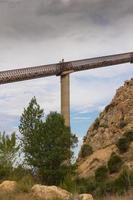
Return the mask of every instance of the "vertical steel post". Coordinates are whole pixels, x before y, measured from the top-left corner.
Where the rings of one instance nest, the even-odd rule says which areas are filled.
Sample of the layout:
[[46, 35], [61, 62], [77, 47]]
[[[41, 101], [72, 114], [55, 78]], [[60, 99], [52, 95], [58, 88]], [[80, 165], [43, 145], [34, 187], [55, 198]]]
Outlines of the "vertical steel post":
[[65, 121], [65, 125], [68, 127], [70, 127], [70, 77], [69, 73], [65, 73], [67, 74], [62, 74], [60, 80], [61, 78], [61, 113], [64, 117]]

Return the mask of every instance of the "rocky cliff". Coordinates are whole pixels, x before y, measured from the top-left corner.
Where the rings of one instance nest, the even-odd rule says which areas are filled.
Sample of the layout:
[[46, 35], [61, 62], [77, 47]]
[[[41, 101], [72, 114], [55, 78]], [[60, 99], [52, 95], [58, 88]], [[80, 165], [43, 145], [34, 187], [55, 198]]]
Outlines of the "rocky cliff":
[[[84, 142], [79, 155], [78, 162], [78, 172], [80, 177], [86, 177], [90, 176], [94, 174], [97, 168], [104, 165], [106, 166], [113, 152], [121, 158], [123, 163], [122, 167], [127, 167], [133, 170], [133, 112], [133, 79], [129, 80], [131, 81], [126, 81], [124, 85], [118, 89], [115, 96], [112, 101], [104, 110], [99, 116], [89, 129], [85, 138], [84, 137]], [[129, 140], [130, 137], [130, 142]]]

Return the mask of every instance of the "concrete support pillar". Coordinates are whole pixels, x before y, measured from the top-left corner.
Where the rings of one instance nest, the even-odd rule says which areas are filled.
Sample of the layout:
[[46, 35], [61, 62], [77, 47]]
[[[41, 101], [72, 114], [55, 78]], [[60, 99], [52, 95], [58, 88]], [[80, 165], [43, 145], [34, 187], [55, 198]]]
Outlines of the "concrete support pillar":
[[68, 127], [70, 127], [70, 77], [69, 73], [65, 73], [67, 74], [62, 74], [61, 77], [61, 113], [64, 117], [65, 121], [65, 125]]

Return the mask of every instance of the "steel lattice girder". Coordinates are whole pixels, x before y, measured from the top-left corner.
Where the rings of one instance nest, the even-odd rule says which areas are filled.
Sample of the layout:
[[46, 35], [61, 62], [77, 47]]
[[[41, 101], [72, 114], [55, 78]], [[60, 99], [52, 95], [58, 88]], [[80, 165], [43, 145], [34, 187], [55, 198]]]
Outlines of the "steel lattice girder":
[[20, 81], [33, 79], [50, 76], [57, 75], [61, 75], [63, 72], [68, 71], [76, 72], [77, 71], [88, 70], [103, 67], [114, 65], [116, 65], [126, 63], [132, 63], [133, 61], [133, 52], [129, 52], [131, 53], [126, 53], [114, 55], [100, 57], [87, 59], [74, 61], [59, 63], [49, 65], [45, 65], [33, 67], [30, 67], [18, 69], [3, 71], [0, 72], [0, 84], [4, 84], [14, 82]]

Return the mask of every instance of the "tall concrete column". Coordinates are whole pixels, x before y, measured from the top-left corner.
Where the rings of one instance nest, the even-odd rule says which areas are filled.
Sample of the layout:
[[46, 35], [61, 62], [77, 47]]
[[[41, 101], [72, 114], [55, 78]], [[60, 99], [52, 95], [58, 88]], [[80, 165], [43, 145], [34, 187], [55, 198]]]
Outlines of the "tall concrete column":
[[65, 125], [68, 127], [70, 127], [70, 77], [69, 73], [65, 73], [67, 74], [62, 74], [61, 77], [61, 113], [64, 117], [65, 121]]

